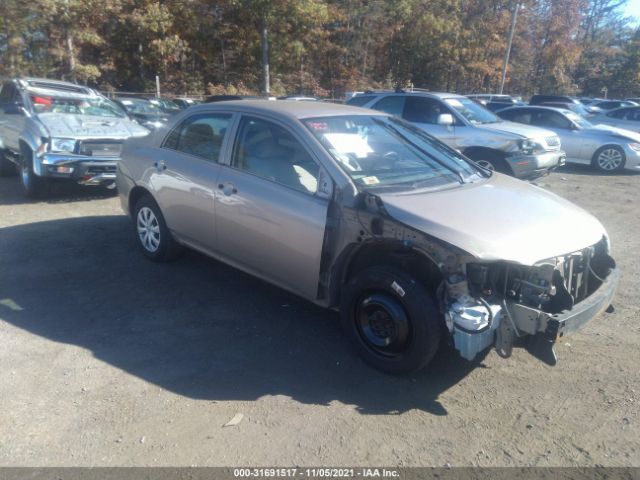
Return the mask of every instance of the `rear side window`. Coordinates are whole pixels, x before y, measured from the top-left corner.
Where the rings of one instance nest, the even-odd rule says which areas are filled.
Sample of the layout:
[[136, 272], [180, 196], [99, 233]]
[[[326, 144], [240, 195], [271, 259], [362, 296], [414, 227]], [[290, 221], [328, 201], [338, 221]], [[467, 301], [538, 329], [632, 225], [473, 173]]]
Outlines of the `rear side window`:
[[403, 112], [406, 97], [402, 96], [388, 96], [383, 98], [376, 103], [372, 107], [373, 109], [397, 116], [401, 116]]
[[346, 102], [347, 105], [356, 106], [362, 106], [364, 105], [374, 98], [375, 98], [375, 96], [369, 95], [358, 95], [353, 97]]
[[212, 162], [218, 162], [223, 140], [230, 122], [231, 115], [219, 114], [217, 115], [200, 115], [188, 118], [172, 131], [165, 140], [163, 147], [199, 157]]

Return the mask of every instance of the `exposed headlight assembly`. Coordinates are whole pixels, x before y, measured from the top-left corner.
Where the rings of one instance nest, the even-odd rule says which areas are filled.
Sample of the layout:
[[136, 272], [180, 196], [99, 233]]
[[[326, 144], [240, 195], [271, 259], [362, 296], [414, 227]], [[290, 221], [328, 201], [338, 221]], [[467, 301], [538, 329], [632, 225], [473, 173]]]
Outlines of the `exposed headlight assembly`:
[[544, 147], [535, 141], [531, 139], [519, 140], [519, 145], [520, 149], [524, 154], [529, 155], [540, 152], [544, 151]]
[[73, 153], [75, 149], [76, 141], [75, 139], [59, 138], [51, 138], [50, 143], [50, 150], [53, 152], [64, 152]]

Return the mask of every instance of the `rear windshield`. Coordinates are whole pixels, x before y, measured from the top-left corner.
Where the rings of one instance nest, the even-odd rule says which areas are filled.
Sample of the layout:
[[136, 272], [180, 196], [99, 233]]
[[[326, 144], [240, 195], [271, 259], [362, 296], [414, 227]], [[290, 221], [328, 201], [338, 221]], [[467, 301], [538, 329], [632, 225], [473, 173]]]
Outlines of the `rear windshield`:
[[346, 102], [347, 105], [356, 106], [361, 106], [365, 104], [374, 98], [374, 96], [368, 95], [358, 95], [353, 97]]
[[475, 166], [456, 151], [411, 125], [397, 118], [385, 116], [354, 115], [316, 118], [303, 120], [306, 126], [322, 144], [360, 188], [389, 188], [399, 190], [406, 190], [436, 187], [452, 183], [460, 183], [481, 178], [481, 174]]

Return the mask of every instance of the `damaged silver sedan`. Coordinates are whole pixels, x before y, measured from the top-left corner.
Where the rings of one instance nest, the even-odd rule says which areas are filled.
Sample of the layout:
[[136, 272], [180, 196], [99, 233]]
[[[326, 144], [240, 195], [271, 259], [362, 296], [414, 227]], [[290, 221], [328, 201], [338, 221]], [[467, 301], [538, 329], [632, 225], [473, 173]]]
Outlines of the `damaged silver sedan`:
[[603, 227], [594, 217], [558, 196], [534, 186], [482, 168], [454, 150], [402, 120], [371, 110], [327, 103], [245, 101], [208, 104], [189, 109], [146, 138], [128, 140], [116, 175], [123, 209], [130, 214], [141, 251], [151, 260], [166, 261], [176, 256], [182, 247], [191, 247], [323, 306], [339, 310], [343, 329], [365, 361], [382, 370], [399, 374], [427, 366], [445, 337], [469, 361], [493, 345], [502, 357], [508, 357], [519, 338], [531, 338], [534, 353], [550, 364], [556, 363], [552, 343], [577, 329], [609, 307], [618, 281], [618, 269], [609, 254], [609, 240]]

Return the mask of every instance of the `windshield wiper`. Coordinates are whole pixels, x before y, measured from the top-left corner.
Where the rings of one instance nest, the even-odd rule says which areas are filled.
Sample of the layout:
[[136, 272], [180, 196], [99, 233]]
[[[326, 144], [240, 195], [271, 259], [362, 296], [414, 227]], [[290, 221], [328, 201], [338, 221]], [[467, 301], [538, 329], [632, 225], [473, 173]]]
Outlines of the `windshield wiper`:
[[402, 134], [399, 130], [394, 127], [386, 124], [374, 118], [372, 120], [379, 125], [386, 129], [390, 130], [402, 138], [411, 145], [418, 150], [433, 160], [437, 163], [453, 173], [457, 176], [461, 184], [466, 183], [464, 177], [461, 172], [453, 168], [433, 155], [423, 149]]

